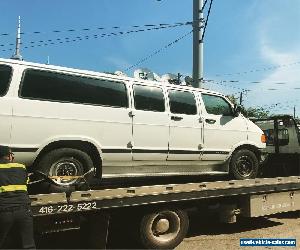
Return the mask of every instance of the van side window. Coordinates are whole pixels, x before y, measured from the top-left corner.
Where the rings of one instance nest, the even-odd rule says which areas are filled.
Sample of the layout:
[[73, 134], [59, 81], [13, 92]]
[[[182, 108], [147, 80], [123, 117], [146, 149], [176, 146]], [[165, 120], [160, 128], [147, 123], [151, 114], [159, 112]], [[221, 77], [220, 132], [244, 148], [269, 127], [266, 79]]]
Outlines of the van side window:
[[137, 85], [134, 85], [133, 89], [134, 91], [134, 103], [135, 109], [140, 110], [163, 112], [165, 111], [165, 104], [164, 95], [162, 89], [157, 87], [153, 87]]
[[30, 69], [25, 72], [20, 93], [20, 96], [25, 98], [63, 102], [68, 102], [86, 104], [91, 104], [108, 106], [119, 107], [128, 107], [128, 101], [126, 87], [124, 83], [120, 82], [94, 78], [83, 77], [72, 75]]
[[8, 90], [11, 77], [12, 72], [12, 68], [6, 65], [0, 65], [0, 96], [4, 96], [7, 92]]
[[231, 116], [234, 114], [230, 105], [226, 100], [219, 96], [210, 95], [206, 94], [202, 94], [202, 97], [207, 113], [217, 115]]
[[169, 90], [170, 107], [170, 111], [175, 114], [182, 114], [193, 115], [197, 114], [197, 110], [196, 103], [194, 96], [191, 92], [181, 91], [173, 90]]

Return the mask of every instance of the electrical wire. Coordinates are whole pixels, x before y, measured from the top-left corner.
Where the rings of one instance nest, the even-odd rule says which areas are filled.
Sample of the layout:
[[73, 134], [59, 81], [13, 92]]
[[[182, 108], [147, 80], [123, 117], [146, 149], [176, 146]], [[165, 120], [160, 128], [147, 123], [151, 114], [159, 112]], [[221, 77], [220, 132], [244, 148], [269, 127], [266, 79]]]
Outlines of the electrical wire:
[[[112, 29], [121, 29], [125, 27], [119, 26], [114, 26], [110, 27], [106, 27], [86, 28], [76, 29], [74, 28], [62, 30], [54, 30], [47, 32], [43, 31], [23, 32], [19, 33], [22, 35], [32, 35], [43, 34], [56, 33], [54, 34], [60, 33], [73, 32], [71, 33], [78, 32], [82, 32], [99, 30]], [[188, 24], [186, 23], [192, 24], [192, 22], [177, 22], [173, 24], [159, 23], [161, 24], [151, 24], [135, 25], [127, 26], [129, 29], [134, 28], [144, 28], [156, 26], [160, 26], [179, 25], [183, 25]], [[15, 35], [15, 33], [0, 33], [0, 36], [6, 36]]]
[[256, 84], [269, 84], [282, 85], [294, 83], [297, 83], [297, 81], [260, 81], [256, 80], [258, 81], [248, 80], [239, 80], [237, 79], [233, 80], [217, 79], [209, 79], [212, 81], [219, 81], [231, 83], [239, 83]]
[[208, 1], [209, 0], [205, 0], [205, 1], [200, 11], [201, 12], [203, 12], [205, 8]]
[[[202, 35], [200, 42], [203, 43], [203, 42], [205, 35], [208, 22], [212, 6], [213, 0], [210, 0], [210, 3], [207, 16], [204, 27]], [[205, 3], [206, 5], [206, 2]]]
[[[231, 83], [236, 83], [241, 81], [235, 80], [236, 81], [230, 80], [217, 80], [207, 79], [203, 81], [205, 82], [203, 83], [209, 83], [218, 84], [218, 85], [234, 89], [238, 89], [241, 91], [248, 91], [255, 92], [260, 91], [258, 92], [265, 91], [275, 91], [282, 90], [284, 89], [276, 88], [270, 88], [272, 87], [266, 88], [262, 88], [262, 86], [258, 89], [249, 89], [237, 87], [235, 85], [231, 85]], [[286, 88], [285, 86], [284, 90], [300, 90], [300, 87], [294, 87]], [[256, 83], [267, 84], [268, 84], [268, 82], [267, 82], [260, 81]], [[274, 82], [274, 84], [278, 84], [280, 85], [284, 83], [282, 82]]]
[[[291, 108], [299, 103], [300, 99], [292, 99], [294, 100], [290, 100], [283, 102], [279, 102], [271, 104], [263, 105], [255, 105], [255, 107], [260, 108], [262, 108], [266, 110], [274, 110], [274, 111], [279, 108], [284, 108], [286, 109]], [[204, 80], [204, 83], [211, 83], [219, 85], [227, 88], [227, 87], [235, 89], [240, 89], [240, 91], [232, 93], [232, 92], [225, 91], [225, 93], [227, 92], [228, 94], [226, 95], [231, 95], [238, 99], [240, 94], [242, 93], [244, 94], [243, 96], [244, 98], [247, 97], [248, 92], [251, 92], [262, 91], [261, 89], [257, 90], [242, 89], [231, 85], [229, 86], [220, 82], [216, 82], [212, 80]], [[222, 92], [224, 93], [224, 89]], [[267, 89], [266, 89], [264, 90], [269, 90]]]
[[261, 69], [255, 69], [247, 71], [241, 72], [232, 73], [220, 74], [216, 74], [214, 75], [218, 77], [222, 76], [226, 76], [243, 75], [252, 73], [268, 71], [280, 68], [290, 67], [295, 65], [299, 65], [300, 63], [300, 61], [296, 61], [291, 63], [278, 65], [269, 67], [259, 68]]
[[[138, 33], [148, 31], [159, 30], [171, 28], [180, 27], [185, 25], [189, 25], [192, 23], [187, 23], [183, 24], [179, 24], [166, 26], [154, 27], [143, 29], [134, 30], [126, 31], [122, 31], [107, 33], [89, 35], [72, 37], [68, 37], [52, 39], [27, 42], [30, 44], [25, 46], [22, 48], [24, 49], [53, 45], [80, 41], [85, 40], [101, 38], [107, 37], [114, 36], [124, 35], [132, 33]], [[8, 49], [3, 49], [0, 51], [4, 52], [7, 51], [11, 51], [14, 49], [12, 48]], [[13, 44], [8, 44], [11, 45], [15, 45]], [[2, 45], [1, 46], [3, 47], [3, 43]]]
[[[271, 104], [261, 105], [254, 105], [255, 108], [262, 109], [274, 112], [283, 110], [287, 110], [292, 109], [297, 106], [300, 100], [299, 98], [295, 99], [286, 101], [283, 102], [283, 101]], [[243, 97], [244, 99], [246, 95], [247, 97], [248, 90], [247, 90], [243, 92], [237, 92], [231, 93], [233, 92], [228, 93], [227, 96], [232, 96], [236, 99], [239, 99], [239, 95], [242, 93], [244, 93]], [[253, 91], [252, 89], [251, 91]], [[223, 92], [224, 94], [224, 91]]]
[[210, 83], [222, 86], [227, 87], [238, 90], [243, 91], [251, 91], [248, 89], [242, 88], [226, 84], [226, 82], [224, 81], [206, 80], [204, 80], [204, 83]]
[[144, 62], [150, 59], [156, 55], [160, 53], [177, 43], [181, 40], [188, 36], [189, 35], [193, 32], [193, 30], [189, 32], [180, 37], [164, 46], [157, 50], [145, 57], [139, 60], [134, 64], [127, 68], [122, 71], [127, 72], [132, 69]]

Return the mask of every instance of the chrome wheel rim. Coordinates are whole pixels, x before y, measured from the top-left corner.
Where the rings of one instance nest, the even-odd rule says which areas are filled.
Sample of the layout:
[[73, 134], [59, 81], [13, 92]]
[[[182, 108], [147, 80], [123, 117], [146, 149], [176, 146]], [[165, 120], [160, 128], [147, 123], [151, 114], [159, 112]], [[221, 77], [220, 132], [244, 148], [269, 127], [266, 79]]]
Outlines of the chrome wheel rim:
[[236, 165], [237, 166], [236, 168], [238, 172], [241, 176], [245, 178], [250, 177], [253, 172], [254, 168], [254, 164], [252, 160], [249, 156], [242, 156], [238, 158]]
[[[66, 159], [61, 159], [58, 161], [52, 164], [49, 171], [49, 175], [52, 176], [78, 176], [83, 174], [82, 171], [82, 164], [77, 160], [73, 158], [64, 158]], [[69, 185], [73, 184], [78, 180], [76, 179], [66, 180], [62, 179], [53, 179], [54, 182], [59, 185]]]

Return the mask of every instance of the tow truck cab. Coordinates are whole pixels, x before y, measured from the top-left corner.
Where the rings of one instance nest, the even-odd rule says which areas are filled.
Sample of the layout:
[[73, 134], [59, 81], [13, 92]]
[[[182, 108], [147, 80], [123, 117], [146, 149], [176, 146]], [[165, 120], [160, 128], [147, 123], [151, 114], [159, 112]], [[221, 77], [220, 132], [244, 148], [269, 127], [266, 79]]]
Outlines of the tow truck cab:
[[266, 146], [266, 150], [268, 154], [268, 158], [265, 162], [265, 169], [267, 169], [267, 175], [279, 175], [283, 176], [294, 175], [299, 175], [300, 157], [300, 131], [296, 121], [292, 116], [288, 115], [279, 115], [277, 116], [273, 116], [263, 119], [253, 119], [256, 125], [260, 127], [266, 135], [267, 139]]

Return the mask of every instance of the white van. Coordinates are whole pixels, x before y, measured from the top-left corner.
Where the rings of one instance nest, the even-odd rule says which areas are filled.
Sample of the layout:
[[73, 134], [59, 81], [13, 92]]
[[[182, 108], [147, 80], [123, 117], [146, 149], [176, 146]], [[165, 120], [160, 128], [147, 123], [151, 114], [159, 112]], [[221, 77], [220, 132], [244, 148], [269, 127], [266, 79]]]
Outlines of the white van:
[[0, 59], [0, 144], [9, 145], [15, 154], [16, 161], [20, 162], [51, 175], [79, 175], [95, 167], [104, 178], [113, 177], [217, 174], [231, 173], [235, 179], [256, 178], [265, 143], [262, 130], [240, 114], [236, 108], [221, 94], [207, 90], [155, 82], [81, 70], [12, 60]]

